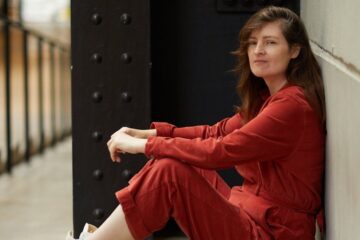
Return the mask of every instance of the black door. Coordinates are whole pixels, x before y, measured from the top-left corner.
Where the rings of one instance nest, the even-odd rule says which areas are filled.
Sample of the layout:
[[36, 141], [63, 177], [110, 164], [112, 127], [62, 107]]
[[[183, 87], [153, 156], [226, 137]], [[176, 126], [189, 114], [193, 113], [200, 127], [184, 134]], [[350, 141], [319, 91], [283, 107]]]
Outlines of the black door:
[[144, 163], [146, 159], [142, 156], [124, 156], [121, 164], [112, 163], [109, 157], [106, 143], [112, 133], [122, 126], [132, 126], [138, 128], [148, 128], [150, 121], [150, 18], [149, 2], [141, 0], [130, 0], [126, 1], [110, 0], [99, 1], [91, 0], [73, 0], [72, 5], [72, 81], [73, 157], [74, 226], [76, 237], [86, 221], [99, 226], [110, 214], [117, 204], [114, 194], [115, 191], [127, 185], [129, 179]]

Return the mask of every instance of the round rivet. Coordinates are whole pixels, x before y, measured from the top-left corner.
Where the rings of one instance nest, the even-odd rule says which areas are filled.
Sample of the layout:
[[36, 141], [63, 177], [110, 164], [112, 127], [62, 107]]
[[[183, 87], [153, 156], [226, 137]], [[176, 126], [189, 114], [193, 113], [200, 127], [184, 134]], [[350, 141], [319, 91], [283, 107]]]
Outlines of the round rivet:
[[103, 173], [100, 169], [96, 169], [95, 171], [94, 169], [93, 175], [94, 179], [99, 181], [103, 179], [104, 174]]
[[102, 22], [102, 18], [98, 13], [94, 13], [91, 17], [91, 20], [93, 24], [97, 25], [101, 23]]
[[127, 25], [131, 23], [131, 19], [132, 20], [130, 15], [126, 13], [125, 13], [121, 15], [120, 20], [124, 25]]
[[92, 96], [94, 102], [98, 103], [102, 101], [103, 97], [101, 93], [96, 91], [96, 92], [93, 93]]
[[129, 93], [125, 92], [124, 91], [121, 95], [121, 97], [124, 102], [131, 102], [132, 98]]
[[123, 53], [122, 55], [121, 53], [121, 61], [124, 63], [128, 64], [132, 61], [132, 57], [127, 53]]
[[104, 213], [103, 209], [97, 208], [93, 210], [93, 214], [96, 219], [98, 220], [103, 218], [104, 217]]
[[91, 58], [94, 62], [99, 63], [101, 63], [102, 62], [102, 58], [100, 54], [96, 53], [94, 53]]
[[121, 175], [124, 179], [128, 181], [129, 180], [135, 175], [128, 169], [126, 169], [122, 171]]
[[234, 6], [235, 5], [237, 1], [235, 0], [223, 0], [223, 3], [228, 6]]
[[101, 132], [95, 131], [92, 133], [92, 137], [96, 142], [100, 142], [101, 141], [103, 137]]

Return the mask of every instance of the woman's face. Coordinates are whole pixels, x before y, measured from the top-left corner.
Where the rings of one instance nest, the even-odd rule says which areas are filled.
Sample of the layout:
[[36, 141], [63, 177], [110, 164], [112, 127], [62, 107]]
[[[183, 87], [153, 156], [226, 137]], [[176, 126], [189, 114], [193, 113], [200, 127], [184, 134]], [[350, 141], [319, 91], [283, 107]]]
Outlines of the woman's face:
[[282, 33], [280, 20], [275, 22], [267, 23], [262, 27], [258, 29], [253, 31], [250, 36], [248, 42], [248, 47], [247, 51], [251, 70], [255, 76], [263, 78], [264, 80], [271, 79], [275, 79], [282, 78], [286, 79], [285, 73], [287, 69], [290, 60], [297, 57], [299, 53], [299, 48], [297, 47], [290, 48], [288, 43]]

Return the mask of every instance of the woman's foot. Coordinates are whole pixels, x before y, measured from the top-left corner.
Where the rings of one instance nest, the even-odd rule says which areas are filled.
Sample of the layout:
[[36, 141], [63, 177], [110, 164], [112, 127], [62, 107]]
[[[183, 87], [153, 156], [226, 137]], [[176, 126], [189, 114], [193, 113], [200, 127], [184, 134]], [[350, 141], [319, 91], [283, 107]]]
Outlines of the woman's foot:
[[[93, 225], [86, 223], [82, 231], [78, 240], [85, 240], [96, 231], [97, 228]], [[73, 234], [71, 230], [67, 235], [66, 238], [66, 240], [76, 240], [73, 236]]]

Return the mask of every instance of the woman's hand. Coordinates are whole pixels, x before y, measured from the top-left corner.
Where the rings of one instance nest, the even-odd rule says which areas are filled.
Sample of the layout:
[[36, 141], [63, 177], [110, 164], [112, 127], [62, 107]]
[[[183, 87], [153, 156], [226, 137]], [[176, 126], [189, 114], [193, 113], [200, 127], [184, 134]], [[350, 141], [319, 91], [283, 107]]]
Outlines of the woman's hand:
[[151, 136], [157, 136], [156, 129], [148, 129], [144, 130], [131, 128], [127, 127], [122, 127], [119, 131], [123, 132], [133, 137], [138, 138], [146, 139]]
[[126, 133], [120, 129], [119, 131], [115, 132], [107, 143], [108, 148], [112, 161], [120, 162], [121, 160], [120, 156], [118, 155], [121, 153], [129, 153], [133, 154], [140, 153], [144, 153], [145, 151], [145, 145], [147, 141], [146, 139], [134, 137]]

